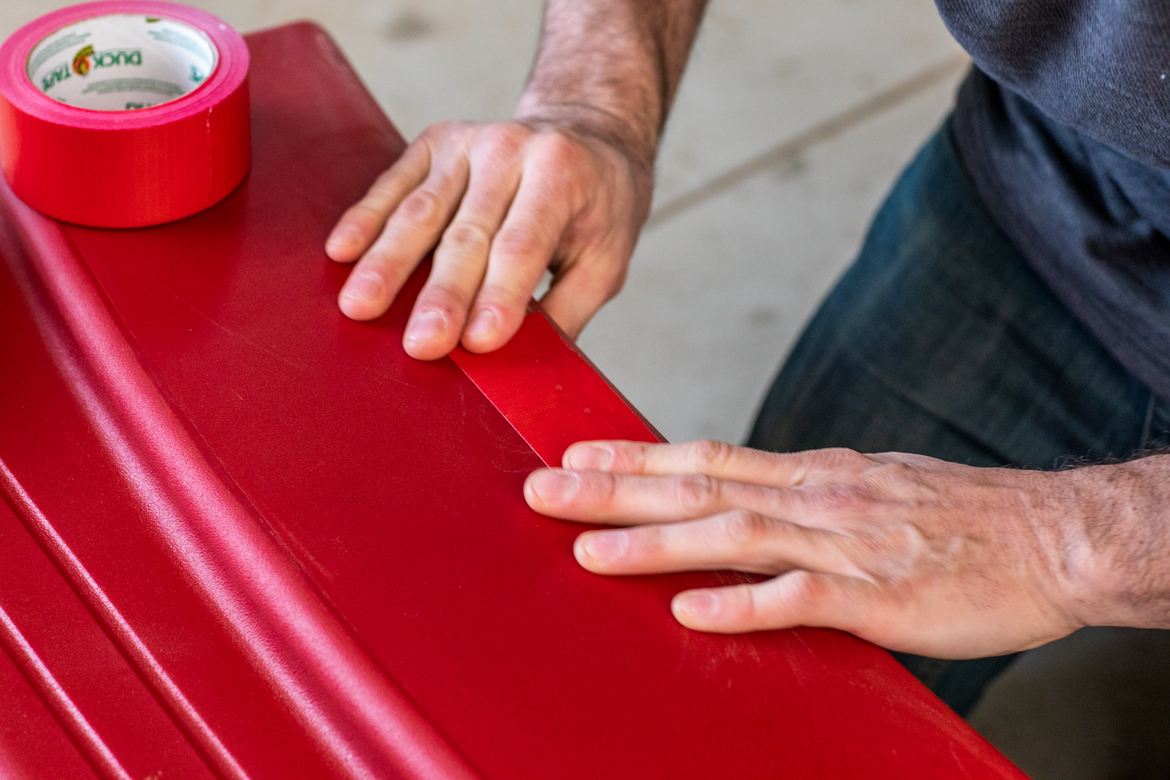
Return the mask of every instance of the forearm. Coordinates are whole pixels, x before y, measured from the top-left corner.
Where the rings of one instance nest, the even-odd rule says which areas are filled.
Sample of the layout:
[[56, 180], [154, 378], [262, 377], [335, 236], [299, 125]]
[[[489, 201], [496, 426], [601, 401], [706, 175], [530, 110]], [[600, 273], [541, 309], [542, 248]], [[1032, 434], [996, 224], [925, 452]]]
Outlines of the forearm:
[[1072, 515], [1068, 526], [1077, 530], [1066, 540], [1059, 556], [1050, 561], [1050, 566], [1066, 580], [1085, 624], [1170, 628], [1170, 454], [1158, 454], [1121, 464], [1086, 467], [1062, 474], [1070, 478]]
[[652, 165], [662, 128], [682, 75], [707, 0], [548, 0], [541, 43], [526, 90], [517, 109], [517, 119], [536, 122], [565, 120], [610, 140], [647, 167]]

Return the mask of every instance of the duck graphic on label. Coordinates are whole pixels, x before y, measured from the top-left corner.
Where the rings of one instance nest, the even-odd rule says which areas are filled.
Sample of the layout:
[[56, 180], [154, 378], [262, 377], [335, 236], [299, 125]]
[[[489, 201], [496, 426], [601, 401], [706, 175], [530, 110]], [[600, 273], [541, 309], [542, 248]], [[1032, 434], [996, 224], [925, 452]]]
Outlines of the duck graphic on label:
[[94, 54], [94, 47], [91, 45], [87, 45], [78, 51], [73, 60], [72, 67], [73, 72], [79, 76], [86, 76], [92, 67], [92, 63], [91, 59]]

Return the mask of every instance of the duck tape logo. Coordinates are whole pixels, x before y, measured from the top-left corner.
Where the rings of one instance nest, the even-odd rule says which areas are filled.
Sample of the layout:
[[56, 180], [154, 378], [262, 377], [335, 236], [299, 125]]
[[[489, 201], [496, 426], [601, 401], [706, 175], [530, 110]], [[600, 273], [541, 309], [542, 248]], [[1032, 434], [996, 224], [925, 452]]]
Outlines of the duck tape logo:
[[124, 49], [100, 51], [95, 51], [92, 45], [86, 45], [77, 52], [73, 59], [72, 70], [77, 76], [85, 76], [94, 68], [104, 68], [127, 65], [132, 66], [142, 66], [142, 54], [140, 49]]
[[92, 45], [86, 45], [76, 53], [73, 60], [72, 67], [73, 72], [79, 76], [86, 76], [92, 68], [92, 58], [94, 54], [94, 49]]

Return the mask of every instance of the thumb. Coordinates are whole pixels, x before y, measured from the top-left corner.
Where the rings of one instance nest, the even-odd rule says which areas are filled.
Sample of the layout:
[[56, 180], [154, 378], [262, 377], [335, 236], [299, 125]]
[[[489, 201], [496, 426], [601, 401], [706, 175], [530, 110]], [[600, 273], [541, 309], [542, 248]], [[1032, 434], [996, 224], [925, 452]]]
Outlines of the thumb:
[[601, 307], [620, 290], [625, 276], [625, 263], [618, 257], [579, 258], [563, 271], [540, 300], [542, 307], [548, 315], [571, 338], [576, 339], [585, 326]]

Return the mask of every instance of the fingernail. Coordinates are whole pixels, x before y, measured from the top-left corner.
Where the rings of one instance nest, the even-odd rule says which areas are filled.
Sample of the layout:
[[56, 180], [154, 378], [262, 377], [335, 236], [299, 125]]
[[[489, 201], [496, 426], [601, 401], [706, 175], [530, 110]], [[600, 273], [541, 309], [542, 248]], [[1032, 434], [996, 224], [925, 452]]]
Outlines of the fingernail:
[[704, 591], [682, 593], [675, 597], [673, 604], [673, 611], [679, 620], [685, 622], [694, 622], [705, 621], [711, 617], [718, 611], [719, 599], [713, 593]]
[[576, 469], [600, 471], [608, 471], [614, 462], [614, 454], [611, 448], [602, 446], [590, 445], [581, 445], [574, 448], [570, 453], [570, 465]]
[[488, 338], [495, 334], [498, 327], [498, 320], [494, 312], [485, 308], [477, 314], [468, 328], [467, 335], [473, 340], [479, 340]]
[[611, 563], [623, 557], [629, 547], [629, 534], [624, 531], [608, 531], [587, 534], [583, 537], [581, 545], [582, 549], [588, 556], [596, 561], [604, 563]]
[[343, 290], [342, 297], [357, 301], [370, 301], [378, 298], [384, 288], [381, 279], [377, 274], [359, 273], [350, 277]]
[[405, 340], [412, 343], [428, 342], [445, 334], [447, 329], [445, 319], [441, 313], [433, 310], [428, 310], [415, 314], [410, 320], [405, 336]]
[[560, 504], [568, 501], [574, 496], [578, 488], [578, 477], [573, 473], [556, 470], [547, 470], [534, 475], [531, 485], [533, 492], [544, 504]]

